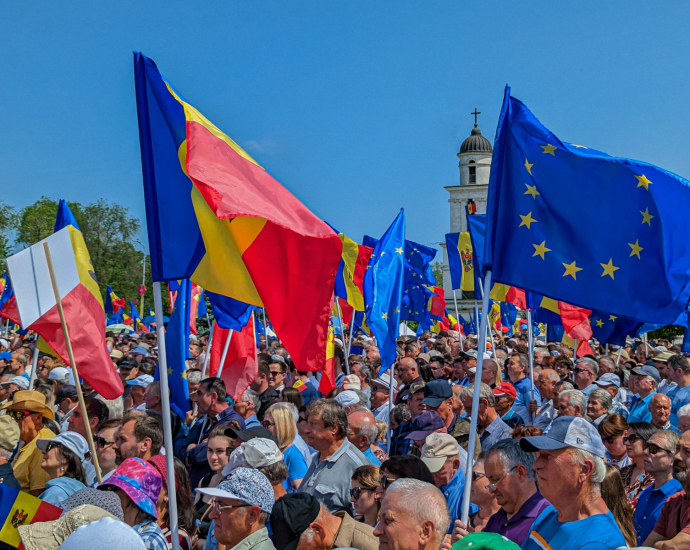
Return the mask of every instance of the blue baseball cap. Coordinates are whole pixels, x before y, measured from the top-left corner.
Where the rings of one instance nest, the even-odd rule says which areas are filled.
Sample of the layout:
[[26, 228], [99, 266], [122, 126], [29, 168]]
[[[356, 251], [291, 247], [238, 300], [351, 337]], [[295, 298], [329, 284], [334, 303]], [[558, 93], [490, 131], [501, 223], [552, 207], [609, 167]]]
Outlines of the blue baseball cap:
[[425, 440], [428, 435], [437, 430], [445, 427], [445, 423], [436, 411], [424, 411], [415, 418], [411, 425], [411, 433], [405, 438], [415, 441]]
[[130, 386], [146, 387], [154, 381], [153, 377], [149, 375], [141, 375], [131, 380], [126, 381], [126, 384]]
[[548, 430], [543, 435], [520, 438], [521, 449], [526, 452], [537, 452], [541, 450], [551, 451], [571, 447], [589, 452], [601, 458], [605, 457], [606, 449], [596, 428], [581, 417], [569, 416], [562, 416], [555, 419]]
[[130, 354], [139, 354], [144, 356], [148, 356], [148, 350], [142, 347], [137, 347], [130, 351]]
[[433, 380], [428, 382], [427, 382], [424, 388], [424, 399], [421, 404], [434, 408], [438, 407], [446, 400], [453, 396], [452, 390], [450, 384], [445, 380]]
[[641, 365], [632, 369], [632, 373], [638, 375], [649, 376], [653, 378], [658, 385], [660, 382], [660, 376], [657, 368], [651, 365], [645, 363], [644, 365]]

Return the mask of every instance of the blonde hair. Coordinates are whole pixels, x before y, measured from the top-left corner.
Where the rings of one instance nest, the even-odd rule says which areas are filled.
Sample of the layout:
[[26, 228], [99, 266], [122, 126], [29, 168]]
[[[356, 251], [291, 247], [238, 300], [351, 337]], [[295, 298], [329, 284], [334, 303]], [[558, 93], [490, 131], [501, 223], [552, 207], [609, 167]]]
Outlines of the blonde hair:
[[381, 420], [377, 420], [376, 425], [378, 432], [376, 441], [385, 443], [387, 441], [386, 437], [387, 435], [388, 425], [385, 421]]
[[274, 420], [278, 441], [278, 445], [281, 451], [293, 444], [297, 430], [295, 421], [289, 403], [278, 402], [270, 406], [266, 412], [270, 414]]

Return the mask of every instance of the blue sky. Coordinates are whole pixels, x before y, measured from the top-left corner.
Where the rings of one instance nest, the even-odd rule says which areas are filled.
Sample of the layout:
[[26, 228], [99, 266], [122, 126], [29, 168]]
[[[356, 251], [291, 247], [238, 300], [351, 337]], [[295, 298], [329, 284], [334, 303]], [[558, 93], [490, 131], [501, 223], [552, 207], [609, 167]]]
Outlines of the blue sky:
[[20, 208], [44, 195], [89, 203], [100, 198], [124, 204], [143, 221], [144, 213], [131, 51], [140, 50], [156, 61], [162, 73], [205, 115], [241, 145], [318, 215], [358, 241], [365, 233], [379, 238], [402, 206], [407, 212], [407, 238], [423, 243], [440, 243], [449, 225], [448, 194], [443, 187], [458, 183], [457, 150], [472, 128], [471, 110], [479, 107], [482, 132], [492, 141], [505, 84], [561, 139], [657, 164], [686, 177], [690, 176], [689, 134], [690, 8], [687, 3], [599, 2], [313, 2], [151, 1], [4, 3], [0, 27], [0, 70], [2, 199]]

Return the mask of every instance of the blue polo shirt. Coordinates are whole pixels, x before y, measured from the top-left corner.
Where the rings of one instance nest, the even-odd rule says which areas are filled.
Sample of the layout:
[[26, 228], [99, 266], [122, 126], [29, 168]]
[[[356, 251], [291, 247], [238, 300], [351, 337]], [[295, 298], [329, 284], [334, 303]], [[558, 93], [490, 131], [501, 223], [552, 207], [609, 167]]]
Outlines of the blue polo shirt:
[[663, 392], [672, 400], [671, 409], [670, 422], [676, 427], [678, 423], [678, 418], [677, 413], [680, 408], [690, 402], [690, 386], [680, 388], [675, 385], [667, 390], [669, 391]]
[[553, 506], [548, 506], [538, 517], [533, 524], [528, 537], [522, 545], [522, 550], [543, 550], [547, 549], [560, 550], [615, 550], [620, 547], [627, 548], [627, 544], [618, 526], [612, 513], [593, 515], [581, 520], [569, 522], [558, 522], [558, 513]]
[[634, 516], [634, 525], [637, 536], [637, 541], [638, 545], [642, 545], [655, 526], [663, 508], [669, 498], [682, 489], [681, 483], [675, 479], [671, 479], [658, 489], [654, 489], [654, 484], [646, 488], [639, 496], [636, 510]]
[[629, 409], [630, 411], [627, 420], [628, 424], [635, 422], [651, 422], [652, 418], [650, 411], [649, 413], [648, 405], [652, 398], [656, 393], [655, 391], [643, 399], [635, 396]]
[[[526, 425], [532, 425], [532, 416], [528, 410], [529, 403], [532, 399], [532, 390], [530, 381], [528, 377], [525, 377], [513, 383], [517, 393], [517, 397], [512, 407], [516, 414], [518, 414], [523, 420]], [[536, 386], [534, 388], [534, 399], [537, 403], [541, 403], [541, 398], [540, 393]]]
[[374, 453], [371, 448], [370, 446], [369, 448], [364, 451], [363, 452], [364, 456], [368, 459], [371, 464], [371, 465], [379, 467], [381, 466], [381, 463], [377, 456]]
[[[451, 519], [450, 527], [448, 533], [452, 533], [456, 520], [461, 518], [462, 503], [465, 484], [465, 477], [460, 467], [456, 473], [446, 485], [439, 487], [446, 499]], [[470, 516], [479, 511], [479, 507], [470, 502], [469, 514]]]

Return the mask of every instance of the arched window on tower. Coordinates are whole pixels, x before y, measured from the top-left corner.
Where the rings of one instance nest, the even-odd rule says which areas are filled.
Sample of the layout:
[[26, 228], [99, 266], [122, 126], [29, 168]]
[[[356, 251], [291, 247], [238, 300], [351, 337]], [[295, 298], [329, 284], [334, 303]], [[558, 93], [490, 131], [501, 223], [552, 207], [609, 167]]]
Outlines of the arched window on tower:
[[469, 184], [476, 184], [476, 168], [475, 161], [470, 159], [469, 164]]

